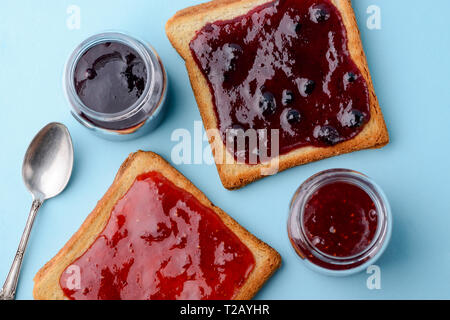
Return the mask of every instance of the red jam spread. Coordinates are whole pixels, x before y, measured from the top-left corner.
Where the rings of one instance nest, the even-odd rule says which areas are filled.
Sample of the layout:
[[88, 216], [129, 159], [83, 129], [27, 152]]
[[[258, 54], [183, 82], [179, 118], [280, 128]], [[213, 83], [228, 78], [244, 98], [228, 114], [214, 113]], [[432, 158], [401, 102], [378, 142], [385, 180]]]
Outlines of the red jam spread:
[[[367, 83], [349, 54], [347, 34], [340, 13], [330, 0], [278, 0], [259, 6], [247, 14], [231, 20], [210, 23], [200, 30], [190, 44], [192, 54], [198, 66], [206, 78], [212, 95], [216, 116], [223, 141], [226, 141], [228, 129], [280, 129], [279, 153], [284, 154], [303, 146], [327, 147], [350, 139], [358, 134], [370, 119], [369, 93]], [[243, 151], [228, 148], [237, 159]], [[245, 151], [245, 162], [249, 162], [249, 147]], [[270, 138], [267, 145], [269, 151], [271, 144]]]
[[[106, 227], [87, 251], [62, 273], [60, 285], [66, 296], [71, 299], [97, 299], [108, 300], [131, 299], [231, 299], [246, 280], [256, 264], [252, 252], [227, 228], [215, 212], [201, 204], [193, 195], [179, 188], [159, 173], [151, 172], [138, 177], [127, 193], [115, 206]], [[71, 289], [73, 282], [70, 278], [74, 266], [81, 269], [81, 285], [79, 289]]]
[[106, 42], [97, 44], [90, 48], [80, 57], [75, 68], [74, 78], [77, 95], [86, 107], [97, 112], [109, 114], [117, 113], [125, 110], [130, 107], [139, 99], [143, 92], [147, 81], [147, 72], [144, 61], [136, 51], [127, 45], [117, 42]]
[[[353, 184], [345, 182], [332, 182], [319, 188], [308, 200], [304, 208], [303, 221], [303, 225], [306, 236], [314, 248], [329, 256], [340, 258], [346, 258], [355, 256], [362, 253], [369, 248], [375, 237], [378, 226], [378, 217], [376, 205], [368, 193], [359, 187]], [[314, 260], [312, 253], [308, 258]], [[321, 263], [318, 259], [316, 262]]]

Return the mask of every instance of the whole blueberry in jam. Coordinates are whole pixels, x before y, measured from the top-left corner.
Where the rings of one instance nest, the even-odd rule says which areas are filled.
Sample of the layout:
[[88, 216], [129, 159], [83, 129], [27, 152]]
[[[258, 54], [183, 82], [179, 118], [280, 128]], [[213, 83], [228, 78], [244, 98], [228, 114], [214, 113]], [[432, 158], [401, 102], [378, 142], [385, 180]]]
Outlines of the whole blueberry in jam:
[[327, 8], [323, 5], [315, 5], [310, 8], [310, 16], [312, 21], [316, 23], [324, 22], [328, 20], [330, 17], [330, 13]]
[[352, 72], [349, 72], [345, 74], [345, 78], [346, 82], [351, 83], [357, 80], [357, 76]]
[[284, 90], [282, 96], [282, 102], [284, 106], [286, 106], [292, 103], [293, 103], [294, 99], [294, 93], [292, 91], [288, 90]]
[[306, 80], [303, 87], [303, 91], [305, 95], [309, 95], [312, 94], [315, 88], [315, 82], [312, 80]]
[[354, 109], [349, 113], [349, 116], [346, 125], [351, 128], [356, 128], [361, 126], [364, 124], [365, 118], [364, 114], [358, 110]]
[[297, 34], [298, 33], [300, 32], [302, 28], [302, 24], [300, 23], [295, 23], [294, 26], [294, 30]]
[[263, 115], [266, 116], [272, 115], [275, 113], [276, 109], [276, 103], [275, 98], [273, 94], [269, 92], [264, 92], [261, 96], [259, 104], [260, 109]]
[[292, 109], [288, 111], [286, 116], [288, 123], [292, 125], [300, 122], [301, 118], [300, 112], [294, 109]]
[[327, 125], [323, 126], [318, 130], [317, 137], [320, 140], [324, 143], [331, 146], [335, 145], [339, 142], [340, 138], [339, 132], [334, 127]]

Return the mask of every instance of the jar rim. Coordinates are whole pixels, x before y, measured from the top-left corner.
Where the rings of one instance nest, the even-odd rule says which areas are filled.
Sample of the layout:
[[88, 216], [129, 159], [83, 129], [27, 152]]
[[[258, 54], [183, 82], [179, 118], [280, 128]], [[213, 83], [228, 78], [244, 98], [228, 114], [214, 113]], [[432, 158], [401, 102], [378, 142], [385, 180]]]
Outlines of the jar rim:
[[[64, 77], [64, 86], [65, 92], [73, 110], [78, 114], [83, 114], [90, 119], [105, 122], [119, 122], [130, 118], [142, 110], [146, 103], [155, 85], [155, 81], [153, 76], [155, 73], [155, 67], [151, 55], [155, 55], [152, 49], [147, 46], [140, 40], [125, 33], [116, 31], [110, 31], [97, 34], [91, 36], [79, 44], [74, 50], [66, 63]], [[130, 47], [140, 55], [145, 65], [147, 74], [147, 80], [142, 95], [129, 107], [119, 112], [113, 113], [104, 113], [93, 110], [83, 103], [76, 92], [74, 80], [75, 70], [79, 60], [88, 50], [96, 45], [107, 42], [118, 42]], [[153, 109], [158, 106], [152, 106]]]
[[[383, 191], [375, 182], [365, 175], [356, 171], [345, 169], [331, 169], [319, 173], [311, 177], [301, 185], [292, 199], [289, 223], [289, 236], [293, 236], [291, 228], [297, 228], [295, 235], [298, 239], [315, 258], [326, 264], [344, 267], [349, 265], [349, 269], [335, 270], [330, 268], [320, 267], [333, 272], [338, 272], [351, 271], [371, 261], [375, 257], [377, 258], [382, 252], [389, 241], [391, 229], [391, 213], [389, 203]], [[340, 181], [350, 183], [359, 187], [368, 194], [375, 204], [378, 218], [378, 224], [376, 233], [369, 246], [361, 252], [349, 257], [337, 257], [324, 253], [315, 246], [307, 236], [305, 232], [304, 221], [304, 207], [314, 193], [323, 186], [336, 181]]]

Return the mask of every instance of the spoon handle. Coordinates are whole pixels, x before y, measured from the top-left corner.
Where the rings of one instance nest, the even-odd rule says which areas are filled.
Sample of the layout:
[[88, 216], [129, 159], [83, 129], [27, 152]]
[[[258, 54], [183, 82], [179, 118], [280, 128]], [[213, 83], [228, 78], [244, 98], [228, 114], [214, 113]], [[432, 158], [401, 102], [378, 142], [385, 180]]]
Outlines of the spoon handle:
[[22, 263], [24, 254], [32, 227], [34, 221], [37, 213], [43, 202], [42, 200], [34, 199], [32, 206], [19, 246], [12, 265], [8, 275], [1, 291], [0, 292], [0, 300], [14, 300], [15, 296]]

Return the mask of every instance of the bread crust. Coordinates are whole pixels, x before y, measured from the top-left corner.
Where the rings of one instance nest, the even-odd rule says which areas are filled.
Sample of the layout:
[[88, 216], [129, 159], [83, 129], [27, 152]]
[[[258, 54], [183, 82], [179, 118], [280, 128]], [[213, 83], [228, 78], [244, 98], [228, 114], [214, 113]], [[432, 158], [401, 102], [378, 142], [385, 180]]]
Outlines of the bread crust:
[[256, 264], [248, 279], [233, 299], [240, 300], [251, 299], [259, 290], [262, 286], [279, 267], [281, 263], [281, 257], [275, 250], [254, 236], [223, 211], [210, 202], [207, 197], [179, 172], [157, 154], [150, 152], [139, 151], [130, 155], [121, 166], [112, 185], [79, 229], [53, 259], [52, 259], [39, 270], [34, 279], [35, 283], [33, 293], [34, 298], [40, 300], [56, 300], [67, 299], [58, 283], [62, 273], [67, 267], [88, 250], [107, 224], [114, 206], [125, 194], [139, 175], [152, 171], [156, 171], [162, 174], [178, 187], [183, 189], [195, 196], [201, 203], [215, 212], [229, 229], [236, 234], [243, 243], [250, 249], [254, 256]]
[[[185, 61], [190, 80], [205, 127], [208, 133], [218, 172], [224, 187], [231, 190], [240, 188], [265, 176], [262, 172], [269, 165], [264, 163], [256, 165], [250, 165], [238, 163], [226, 148], [220, 136], [210, 134], [211, 130], [216, 130], [218, 126], [211, 95], [207, 81], [198, 67], [189, 48], [190, 41], [195, 37], [197, 31], [207, 24], [220, 20], [229, 20], [245, 14], [260, 5], [274, 1], [272, 0], [214, 0], [209, 2], [181, 10], [166, 23], [166, 33], [173, 46]], [[386, 126], [373, 85], [352, 5], [350, 0], [331, 0], [341, 14], [348, 38], [348, 47], [351, 57], [365, 78], [368, 87], [371, 118], [362, 131], [351, 139], [331, 147], [318, 147], [308, 146], [299, 148], [278, 157], [279, 163], [278, 173], [292, 167], [335, 156], [360, 150], [374, 148], [380, 148], [389, 143], [389, 136]]]

